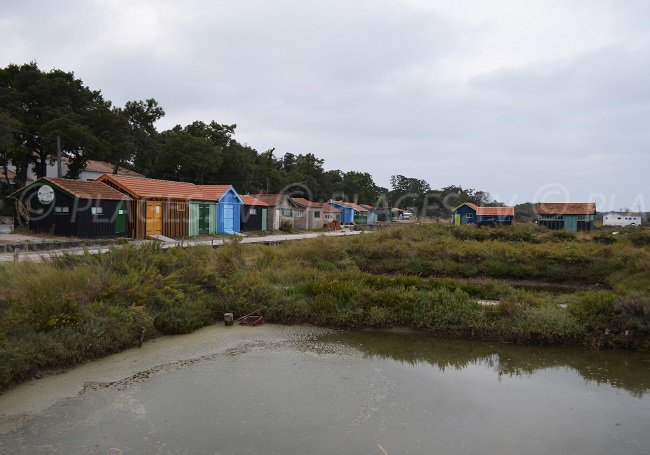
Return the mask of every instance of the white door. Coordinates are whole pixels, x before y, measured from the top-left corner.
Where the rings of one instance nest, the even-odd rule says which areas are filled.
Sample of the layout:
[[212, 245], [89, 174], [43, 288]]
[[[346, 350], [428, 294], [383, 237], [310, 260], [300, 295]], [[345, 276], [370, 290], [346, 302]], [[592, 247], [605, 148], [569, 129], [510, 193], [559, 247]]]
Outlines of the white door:
[[275, 230], [279, 230], [280, 226], [281, 210], [282, 209], [276, 209], [275, 211], [274, 224], [273, 229]]

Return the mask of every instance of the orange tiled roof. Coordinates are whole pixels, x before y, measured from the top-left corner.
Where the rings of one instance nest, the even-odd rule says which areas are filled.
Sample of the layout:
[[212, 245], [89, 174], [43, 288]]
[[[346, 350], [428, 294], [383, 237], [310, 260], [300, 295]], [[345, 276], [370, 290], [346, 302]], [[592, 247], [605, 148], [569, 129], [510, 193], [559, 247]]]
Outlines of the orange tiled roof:
[[333, 201], [335, 204], [342, 205], [346, 207], [350, 207], [358, 212], [366, 212], [369, 210], [364, 207], [360, 206], [360, 205], [353, 202]]
[[255, 195], [255, 198], [263, 202], [264, 202], [270, 206], [274, 206], [278, 204], [280, 200], [285, 196], [281, 194], [257, 194], [259, 195]]
[[537, 203], [535, 207], [538, 214], [543, 215], [561, 215], [565, 214], [578, 215], [590, 215], [596, 213], [596, 204], [592, 202], [587, 203]]
[[308, 200], [304, 198], [290, 198], [292, 202], [296, 203], [296, 204], [304, 207], [308, 207], [321, 210], [326, 213], [340, 213], [340, 210], [337, 209], [329, 204], [320, 202], [313, 202]]
[[314, 202], [308, 200], [304, 198], [294, 197], [290, 197], [291, 201], [298, 205], [300, 205], [304, 207], [321, 208], [322, 208], [322, 203]]
[[243, 195], [241, 196], [244, 202], [244, 205], [264, 206], [268, 206], [270, 205], [256, 198], [249, 195]]
[[514, 207], [477, 207], [476, 212], [477, 216], [514, 216]]
[[108, 174], [104, 174], [97, 181], [111, 181], [123, 189], [130, 194], [136, 199], [166, 199], [197, 200], [212, 201], [216, 200], [209, 191], [204, 192], [201, 187], [192, 183], [153, 179], [131, 176]]
[[328, 213], [340, 213], [340, 210], [327, 203], [323, 203], [322, 206], [323, 212]]
[[197, 185], [201, 190], [204, 194], [210, 198], [210, 200], [218, 200], [227, 192], [231, 185]]
[[475, 211], [477, 211], [479, 207], [478, 206], [474, 204], [469, 202], [466, 202], [461, 204], [452, 210], [454, 210], [454, 211], [458, 209], [463, 206], [466, 206], [474, 210]]
[[368, 209], [367, 209], [360, 205], [355, 203], [349, 202], [338, 201], [334, 201], [335, 203], [349, 207], [350, 207], [359, 212], [368, 212]]
[[80, 199], [93, 199], [116, 200], [131, 200], [131, 198], [120, 192], [101, 182], [93, 181], [52, 178], [45, 177], [39, 180], [47, 181], [76, 197]]

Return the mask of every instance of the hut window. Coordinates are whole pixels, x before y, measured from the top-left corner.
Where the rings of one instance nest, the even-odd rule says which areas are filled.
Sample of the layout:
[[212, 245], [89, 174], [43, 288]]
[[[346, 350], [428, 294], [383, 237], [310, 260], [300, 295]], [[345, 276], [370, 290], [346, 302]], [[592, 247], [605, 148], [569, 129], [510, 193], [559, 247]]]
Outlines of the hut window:
[[315, 211], [314, 214], [314, 218], [320, 218], [320, 211]]
[[328, 220], [334, 219], [333, 216], [333, 214], [327, 213], [329, 214], [325, 214], [325, 219], [330, 219]]
[[185, 206], [183, 205], [177, 205], [177, 211], [180, 212], [184, 212], [185, 210]]
[[254, 208], [250, 208], [249, 211], [249, 215], [255, 215], [257, 214], [257, 210]]
[[303, 216], [303, 211], [299, 210], [295, 210], [297, 211], [294, 211], [294, 214], [295, 218], [302, 218]]
[[292, 209], [283, 209], [282, 216], [287, 217], [291, 217], [292, 215]]
[[466, 218], [473, 218], [473, 214], [471, 213], [467, 213], [466, 216]]
[[64, 214], [69, 213], [69, 207], [64, 207], [58, 206], [57, 208], [56, 206], [54, 212], [57, 214]]
[[103, 214], [103, 208], [101, 207], [92, 207], [91, 210], [92, 215], [98, 215]]

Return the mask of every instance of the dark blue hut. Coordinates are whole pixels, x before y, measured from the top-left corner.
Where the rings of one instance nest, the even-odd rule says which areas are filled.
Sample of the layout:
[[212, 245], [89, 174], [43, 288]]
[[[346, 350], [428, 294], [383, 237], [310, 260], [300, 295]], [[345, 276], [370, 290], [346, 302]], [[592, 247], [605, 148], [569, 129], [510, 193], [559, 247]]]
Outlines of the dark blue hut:
[[19, 215], [26, 218], [30, 230], [34, 232], [43, 232], [56, 235], [86, 238], [109, 238], [129, 235], [130, 229], [129, 217], [131, 198], [101, 182], [43, 177], [15, 192], [11, 196], [16, 199]]
[[454, 225], [470, 224], [483, 225], [511, 225], [514, 218], [514, 207], [479, 207], [471, 203], [464, 203], [452, 210], [452, 221]]

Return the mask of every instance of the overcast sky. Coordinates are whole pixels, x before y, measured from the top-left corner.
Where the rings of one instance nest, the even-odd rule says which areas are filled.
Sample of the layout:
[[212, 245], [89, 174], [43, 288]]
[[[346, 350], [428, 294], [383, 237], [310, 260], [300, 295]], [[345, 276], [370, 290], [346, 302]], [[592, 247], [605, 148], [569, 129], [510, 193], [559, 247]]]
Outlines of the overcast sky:
[[642, 205], [650, 211], [650, 1], [548, 0], [535, 1], [393, 0], [317, 1], [302, 0], [172, 1], [166, 0], [0, 1], [0, 66], [36, 60], [42, 70], [58, 68], [71, 72], [119, 106], [130, 100], [155, 98], [167, 112], [158, 129], [199, 120], [238, 124], [236, 139], [261, 151], [275, 146], [277, 155], [313, 153], [324, 159], [326, 169], [369, 171], [379, 185], [388, 186], [390, 175], [399, 174], [427, 180], [434, 188], [455, 184], [487, 191], [506, 203], [532, 201], [595, 200], [601, 210]]

